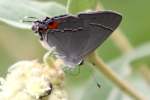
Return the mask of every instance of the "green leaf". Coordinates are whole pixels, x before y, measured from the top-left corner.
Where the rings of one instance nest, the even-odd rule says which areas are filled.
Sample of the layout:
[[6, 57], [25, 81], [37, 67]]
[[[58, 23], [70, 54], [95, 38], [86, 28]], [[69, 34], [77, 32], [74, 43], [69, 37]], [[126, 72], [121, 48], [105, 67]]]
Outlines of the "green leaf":
[[29, 28], [29, 25], [26, 24], [19, 21], [21, 20], [26, 16], [30, 16], [40, 18], [38, 17], [49, 16], [54, 16], [66, 13], [66, 11], [65, 7], [57, 3], [53, 2], [40, 2], [28, 0], [13, 0], [13, 2], [10, 0], [1, 0], [0, 3], [0, 8], [1, 6], [0, 13], [0, 20], [6, 22], [6, 23], [17, 27], [24, 28]]
[[90, 10], [94, 8], [95, 8], [96, 4], [96, 0], [68, 0], [68, 6], [67, 4], [68, 13], [77, 14], [75, 13], [81, 12], [86, 10]]
[[37, 0], [35, 1], [44, 2], [50, 2], [48, 1], [52, 2], [53, 2], [53, 1], [63, 5], [66, 5], [68, 0]]

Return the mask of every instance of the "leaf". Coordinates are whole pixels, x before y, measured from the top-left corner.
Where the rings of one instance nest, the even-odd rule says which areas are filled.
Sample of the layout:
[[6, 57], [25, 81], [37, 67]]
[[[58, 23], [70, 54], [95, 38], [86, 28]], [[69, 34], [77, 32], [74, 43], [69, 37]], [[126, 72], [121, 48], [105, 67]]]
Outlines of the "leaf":
[[94, 8], [95, 8], [96, 4], [96, 0], [68, 0], [68, 6], [67, 4], [68, 13], [77, 14], [75, 13], [81, 12], [86, 10], [90, 10]]
[[12, 25], [16, 27], [23, 28], [29, 28], [29, 25], [26, 24], [19, 21], [21, 20], [26, 16], [31, 16], [39, 18], [40, 17], [47, 16], [51, 16], [49, 17], [62, 14], [66, 13], [65, 7], [57, 3], [53, 2], [39, 2], [28, 0], [13, 0], [13, 2], [10, 0], [1, 0], [0, 3], [0, 8], [1, 6], [0, 13], [0, 20], [3, 21], [8, 24]]
[[54, 1], [63, 5], [66, 5], [68, 0], [37, 0], [35, 1], [45, 2]]

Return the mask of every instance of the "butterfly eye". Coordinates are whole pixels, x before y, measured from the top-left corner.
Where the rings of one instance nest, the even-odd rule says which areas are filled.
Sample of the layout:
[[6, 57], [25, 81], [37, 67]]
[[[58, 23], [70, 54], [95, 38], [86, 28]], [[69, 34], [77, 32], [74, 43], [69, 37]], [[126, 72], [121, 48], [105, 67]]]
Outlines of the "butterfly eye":
[[48, 29], [57, 29], [58, 27], [58, 22], [54, 21], [50, 22], [48, 25]]
[[54, 23], [54, 21], [53, 21], [49, 23], [49, 25], [53, 25]]

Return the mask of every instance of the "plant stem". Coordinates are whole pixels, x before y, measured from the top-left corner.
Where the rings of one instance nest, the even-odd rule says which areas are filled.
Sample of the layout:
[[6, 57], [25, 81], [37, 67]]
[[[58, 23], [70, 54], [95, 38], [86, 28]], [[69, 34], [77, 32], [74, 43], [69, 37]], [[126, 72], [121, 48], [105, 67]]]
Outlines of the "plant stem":
[[95, 52], [93, 53], [89, 56], [89, 61], [100, 71], [108, 78], [116, 85], [120, 88], [120, 90], [124, 91], [124, 92], [132, 97], [137, 100], [147, 100], [145, 96], [140, 93], [140, 92], [133, 88], [134, 87], [130, 85], [127, 81], [123, 80], [111, 69], [110, 68], [109, 66], [105, 64], [103, 60], [98, 57]]
[[46, 53], [43, 58], [44, 63], [50, 67], [57, 68], [61, 66], [62, 64], [63, 66], [63, 61], [60, 59], [54, 59], [52, 56], [52, 55], [51, 51], [50, 51]]
[[126, 36], [122, 33], [120, 29], [118, 29], [113, 33], [115, 34], [112, 34], [111, 38], [112, 40], [123, 53], [128, 53], [132, 51], [133, 49], [133, 47], [130, 43]]
[[139, 65], [141, 66], [140, 69], [139, 69], [142, 75], [142, 76], [148, 84], [149, 86], [150, 84], [150, 71], [149, 66], [145, 65], [147, 64], [141, 64], [143, 65]]

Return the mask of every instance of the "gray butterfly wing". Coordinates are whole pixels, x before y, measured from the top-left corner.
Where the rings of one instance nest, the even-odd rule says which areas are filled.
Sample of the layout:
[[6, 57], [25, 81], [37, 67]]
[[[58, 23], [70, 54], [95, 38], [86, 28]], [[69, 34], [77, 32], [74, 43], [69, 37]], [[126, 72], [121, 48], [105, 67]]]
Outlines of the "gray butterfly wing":
[[103, 12], [87, 13], [83, 13], [78, 15], [77, 17], [73, 16], [66, 16], [62, 18], [57, 18], [62, 21], [63, 19], [63, 22], [59, 24], [58, 30], [52, 31], [54, 30], [49, 30], [47, 33], [47, 42], [48, 44], [53, 46], [56, 47], [56, 51], [60, 57], [64, 60], [67, 65], [72, 66], [73, 66], [80, 63], [85, 56], [87, 55], [99, 46], [116, 28], [119, 24], [121, 20], [121, 16], [120, 15], [113, 12], [110, 12], [106, 11], [108, 12]]
[[83, 55], [81, 56], [86, 56], [87, 54], [91, 52], [104, 42], [113, 31], [117, 28], [121, 21], [122, 17], [122, 16], [114, 12], [108, 11], [103, 11], [101, 12], [85, 13], [80, 14], [78, 15], [84, 22], [85, 29], [86, 29], [90, 30], [88, 31], [90, 35], [90, 38], [89, 38], [87, 43], [86, 46], [83, 51], [85, 52], [81, 53]]
[[84, 24], [87, 25], [91, 23], [93, 23], [101, 25], [103, 27], [107, 28], [111, 30], [115, 30], [120, 23], [122, 19], [122, 16], [120, 14], [110, 11], [100, 11], [98, 12], [84, 13], [79, 14], [78, 17], [82, 19], [83, 21], [84, 19]]
[[59, 25], [59, 26], [57, 30], [49, 30], [47, 33], [47, 43], [52, 47], [56, 47], [56, 52], [57, 52], [59, 57], [63, 59], [66, 64], [70, 66], [73, 66], [80, 63], [81, 62], [83, 58], [80, 56], [82, 52], [80, 52], [84, 49], [87, 42], [89, 38], [89, 34], [85, 34], [87, 33], [87, 30], [84, 30], [83, 21], [80, 19], [74, 16], [65, 16], [65, 19], [64, 16], [61, 20], [61, 18], [58, 19], [62, 21]]

